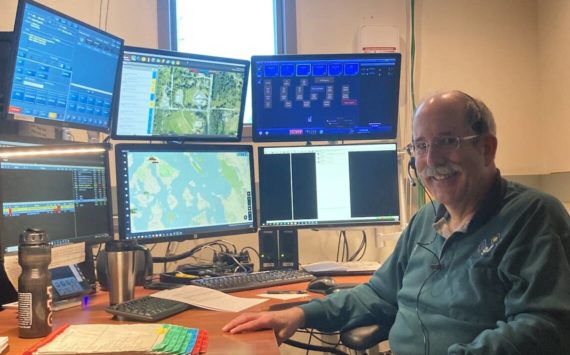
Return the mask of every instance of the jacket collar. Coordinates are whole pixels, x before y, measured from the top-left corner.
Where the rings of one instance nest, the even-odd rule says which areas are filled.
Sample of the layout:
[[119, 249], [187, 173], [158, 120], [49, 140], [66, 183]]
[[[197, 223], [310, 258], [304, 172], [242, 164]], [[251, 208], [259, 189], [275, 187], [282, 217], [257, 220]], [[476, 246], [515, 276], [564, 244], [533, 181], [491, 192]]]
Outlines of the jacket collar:
[[[506, 187], [507, 183], [505, 179], [502, 178], [499, 170], [497, 170], [494, 181], [487, 195], [481, 203], [467, 227], [467, 232], [475, 230], [482, 226], [494, 216], [497, 214], [502, 204], [503, 199], [506, 193]], [[435, 217], [434, 222], [435, 223], [448, 215], [447, 209], [443, 204], [439, 204]]]

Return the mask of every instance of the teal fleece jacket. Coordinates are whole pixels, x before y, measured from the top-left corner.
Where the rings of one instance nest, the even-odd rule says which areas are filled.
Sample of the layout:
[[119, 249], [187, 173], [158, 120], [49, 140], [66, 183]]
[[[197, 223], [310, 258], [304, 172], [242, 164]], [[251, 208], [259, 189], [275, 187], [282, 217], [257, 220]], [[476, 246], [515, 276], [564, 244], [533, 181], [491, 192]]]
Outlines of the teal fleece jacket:
[[353, 328], [357, 326], [376, 323], [390, 328], [389, 340], [392, 351], [397, 354], [570, 354], [570, 216], [560, 202], [551, 196], [516, 183], [504, 181], [498, 174], [497, 179], [488, 195], [464, 232], [455, 232], [446, 240], [434, 230], [433, 223], [446, 213], [443, 205], [427, 205], [418, 211], [402, 234], [393, 253], [369, 281], [350, 290], [337, 293], [301, 306], [305, 314], [305, 327], [327, 331]]

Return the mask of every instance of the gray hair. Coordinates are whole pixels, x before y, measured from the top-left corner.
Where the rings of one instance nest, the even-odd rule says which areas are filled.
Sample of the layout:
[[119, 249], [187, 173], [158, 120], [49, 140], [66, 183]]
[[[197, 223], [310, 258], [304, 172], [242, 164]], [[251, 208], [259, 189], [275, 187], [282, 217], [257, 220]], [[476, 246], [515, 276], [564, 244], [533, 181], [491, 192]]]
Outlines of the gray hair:
[[471, 96], [461, 91], [454, 91], [454, 92], [467, 98], [465, 105], [466, 124], [473, 129], [473, 131], [480, 135], [485, 134], [490, 134], [496, 137], [496, 126], [493, 114], [486, 104], [482, 101]]

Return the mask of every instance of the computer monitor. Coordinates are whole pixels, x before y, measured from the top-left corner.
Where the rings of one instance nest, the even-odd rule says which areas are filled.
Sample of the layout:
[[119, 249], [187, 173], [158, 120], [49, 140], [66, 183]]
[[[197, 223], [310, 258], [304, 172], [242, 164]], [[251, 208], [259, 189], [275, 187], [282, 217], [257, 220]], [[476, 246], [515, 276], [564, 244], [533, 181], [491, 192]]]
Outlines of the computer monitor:
[[260, 147], [258, 153], [259, 165], [260, 228], [314, 228], [400, 224], [397, 152], [395, 143], [376, 143], [372, 144], [292, 146], [286, 147]]
[[395, 139], [397, 134], [401, 57], [399, 53], [379, 54], [337, 54], [252, 56], [252, 113], [253, 139], [258, 142], [273, 141], [321, 141], [379, 139]]
[[118, 109], [118, 117], [114, 124], [112, 136], [118, 139], [148, 139], [184, 141], [239, 141], [241, 136], [249, 70], [249, 61], [243, 60], [133, 47], [125, 47], [121, 78], [120, 103]]
[[120, 144], [115, 146], [117, 169], [117, 197], [119, 209], [119, 238], [124, 239], [134, 239], [142, 243], [151, 243], [255, 232], [257, 227], [254, 181], [252, 146], [247, 145], [171, 144]]
[[45, 230], [52, 245], [59, 245], [80, 242], [84, 242], [88, 245], [104, 242], [112, 239], [113, 235], [107, 150], [106, 145], [74, 144], [31, 147], [0, 148], [0, 202], [2, 206], [2, 214], [0, 222], [0, 243], [4, 252], [8, 253], [17, 251], [18, 239], [21, 232], [30, 227]]
[[122, 57], [123, 40], [73, 18], [30, 0], [19, 0], [14, 30], [11, 41], [11, 53], [7, 75], [7, 93], [4, 114], [9, 119], [105, 132], [109, 132], [111, 125], [113, 108], [116, 98], [119, 64]]

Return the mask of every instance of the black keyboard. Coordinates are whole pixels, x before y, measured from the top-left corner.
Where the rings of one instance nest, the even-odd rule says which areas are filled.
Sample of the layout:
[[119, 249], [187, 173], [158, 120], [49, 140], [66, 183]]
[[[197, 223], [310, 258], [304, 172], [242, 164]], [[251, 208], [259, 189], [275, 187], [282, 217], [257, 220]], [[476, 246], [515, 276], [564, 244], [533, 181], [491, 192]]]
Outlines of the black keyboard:
[[269, 271], [264, 271], [248, 273], [239, 273], [214, 277], [208, 277], [191, 281], [193, 285], [202, 286], [225, 292], [233, 292], [274, 286], [309, 281], [315, 279], [314, 276], [302, 270], [273, 270]]
[[144, 296], [139, 298], [128, 301], [115, 305], [107, 307], [105, 310], [110, 313], [117, 316], [123, 317], [127, 319], [145, 322], [155, 322], [184, 311], [190, 308], [190, 305], [186, 304], [186, 303], [149, 296]]

